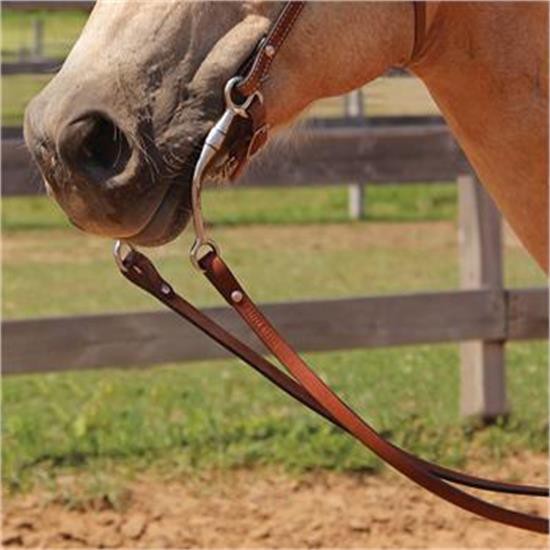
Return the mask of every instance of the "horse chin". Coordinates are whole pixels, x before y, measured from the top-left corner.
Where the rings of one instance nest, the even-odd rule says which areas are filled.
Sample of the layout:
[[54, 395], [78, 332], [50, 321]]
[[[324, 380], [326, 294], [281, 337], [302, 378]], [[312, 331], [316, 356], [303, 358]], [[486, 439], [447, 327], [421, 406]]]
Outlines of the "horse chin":
[[187, 186], [174, 185], [170, 186], [163, 200], [146, 225], [139, 232], [132, 236], [124, 239], [135, 246], [154, 247], [163, 245], [177, 238], [189, 223], [192, 213], [190, 194]]
[[[123, 239], [132, 245], [146, 247], [157, 247], [169, 243], [178, 237], [188, 225], [192, 215], [192, 179], [195, 165], [198, 159], [200, 148], [197, 146], [193, 148], [195, 152], [186, 158], [186, 165], [183, 170], [176, 175], [172, 173], [167, 180], [163, 178], [155, 183], [162, 188], [162, 184], [168, 184], [163, 197], [157, 208], [153, 211], [146, 224], [134, 234]], [[197, 142], [201, 144], [204, 139], [202, 135]]]

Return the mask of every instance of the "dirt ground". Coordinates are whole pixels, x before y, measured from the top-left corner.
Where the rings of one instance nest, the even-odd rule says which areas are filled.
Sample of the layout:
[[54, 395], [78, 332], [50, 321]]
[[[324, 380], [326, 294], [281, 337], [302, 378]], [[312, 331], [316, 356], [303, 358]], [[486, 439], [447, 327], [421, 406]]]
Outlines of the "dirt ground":
[[[37, 493], [6, 499], [4, 503], [3, 546], [10, 547], [75, 548], [79, 547], [172, 548], [389, 548], [505, 548], [547, 548], [546, 537], [491, 523], [473, 516], [439, 500], [390, 471], [374, 476], [327, 473], [312, 473], [297, 477], [264, 470], [204, 474], [189, 480], [168, 482], [146, 476], [129, 484], [128, 503], [119, 511], [95, 505], [85, 510], [71, 510], [52, 502], [51, 495]], [[507, 459], [497, 467], [493, 464], [472, 464], [471, 471], [504, 479], [542, 484], [547, 480], [547, 461], [545, 456], [530, 454]], [[524, 497], [500, 496], [497, 501], [534, 513], [547, 514], [547, 499], [528, 500]]]

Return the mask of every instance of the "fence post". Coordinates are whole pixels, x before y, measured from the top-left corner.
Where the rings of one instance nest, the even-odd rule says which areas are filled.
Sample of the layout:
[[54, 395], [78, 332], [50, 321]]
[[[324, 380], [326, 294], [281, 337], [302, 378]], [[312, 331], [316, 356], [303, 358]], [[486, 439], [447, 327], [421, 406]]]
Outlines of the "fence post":
[[[355, 182], [348, 185], [348, 211], [349, 215], [352, 220], [361, 220], [365, 215], [365, 184]], [[358, 89], [346, 95], [344, 99], [345, 103], [345, 113], [347, 118], [359, 119], [364, 121], [365, 112], [364, 111], [364, 99], [362, 90]]]
[[365, 184], [359, 183], [353, 183], [348, 185], [348, 209], [349, 215], [352, 220], [360, 220], [364, 218], [365, 200]]
[[44, 21], [41, 19], [34, 19], [33, 22], [33, 32], [32, 55], [37, 58], [41, 58], [44, 57]]
[[[502, 223], [500, 214], [490, 197], [473, 174], [458, 177], [459, 207], [459, 237], [461, 288], [466, 289], [486, 288], [500, 291], [503, 287], [502, 234]], [[501, 341], [471, 341], [460, 344], [461, 380], [460, 407], [462, 416], [479, 418], [484, 421], [492, 421], [498, 416], [507, 414], [508, 410], [505, 376], [505, 343]]]

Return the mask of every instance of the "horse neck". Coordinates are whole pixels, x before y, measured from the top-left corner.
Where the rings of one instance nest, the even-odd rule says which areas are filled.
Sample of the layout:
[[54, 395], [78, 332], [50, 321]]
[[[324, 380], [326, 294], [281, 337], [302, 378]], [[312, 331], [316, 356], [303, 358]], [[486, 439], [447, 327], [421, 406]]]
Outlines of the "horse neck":
[[548, 18], [546, 5], [533, 3], [442, 3], [431, 7], [431, 19], [425, 45], [419, 59], [411, 68], [425, 83], [475, 170], [526, 247], [545, 268], [547, 263], [547, 234], [548, 104]]

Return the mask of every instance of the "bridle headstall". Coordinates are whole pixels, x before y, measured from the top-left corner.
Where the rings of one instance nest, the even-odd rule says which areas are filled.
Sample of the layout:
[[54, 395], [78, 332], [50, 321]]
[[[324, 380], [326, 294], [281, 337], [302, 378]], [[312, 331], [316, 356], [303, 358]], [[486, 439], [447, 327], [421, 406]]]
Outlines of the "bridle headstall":
[[[414, 482], [447, 501], [473, 513], [497, 522], [540, 533], [549, 533], [549, 521], [545, 518], [505, 508], [472, 495], [456, 485], [496, 492], [541, 497], [549, 496], [549, 488], [499, 482], [458, 472], [432, 463], [410, 454], [383, 438], [331, 389], [305, 362], [261, 312], [222, 259], [218, 245], [207, 235], [202, 216], [200, 200], [202, 182], [212, 161], [221, 150], [230, 147], [233, 152], [231, 175], [235, 175], [266, 142], [268, 133], [261, 87], [276, 57], [307, 3], [292, 1], [285, 3], [280, 14], [268, 33], [261, 41], [245, 68], [243, 74], [230, 79], [225, 88], [226, 111], [206, 137], [201, 154], [195, 168], [192, 187], [193, 216], [196, 239], [191, 251], [192, 264], [201, 271], [226, 301], [240, 316], [264, 346], [286, 369], [288, 374], [234, 336], [175, 292], [171, 285], [163, 279], [150, 260], [142, 253], [120, 241], [115, 244], [115, 258], [122, 274], [130, 281], [146, 291], [299, 402], [357, 439], [382, 459]], [[425, 2], [413, 2], [415, 15], [415, 38], [412, 57], [421, 50], [425, 34]], [[239, 144], [231, 143], [229, 138], [236, 122], [248, 123], [248, 134], [239, 137]]]

